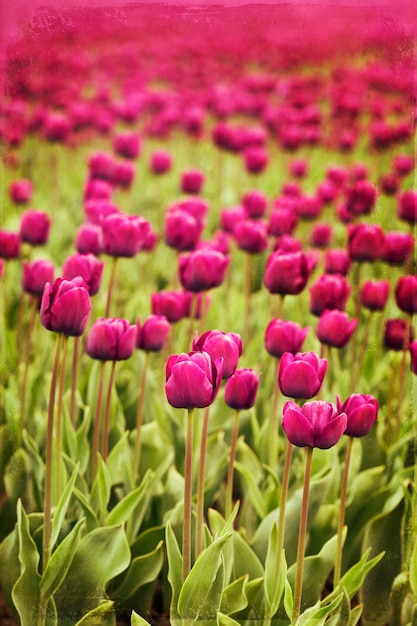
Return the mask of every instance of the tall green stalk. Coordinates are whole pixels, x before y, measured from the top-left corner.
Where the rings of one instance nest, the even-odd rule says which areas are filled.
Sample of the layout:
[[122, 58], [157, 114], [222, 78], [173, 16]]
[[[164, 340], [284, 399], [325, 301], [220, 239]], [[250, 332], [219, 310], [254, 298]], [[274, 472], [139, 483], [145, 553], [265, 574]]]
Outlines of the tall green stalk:
[[191, 533], [192, 503], [192, 459], [193, 437], [193, 423], [194, 409], [188, 409], [187, 415], [186, 434], [185, 465], [184, 463], [184, 517], [183, 524], [182, 547], [183, 564], [182, 571], [182, 579], [185, 580], [191, 569]]
[[231, 443], [226, 489], [225, 519], [228, 519], [231, 514], [233, 506], [233, 488], [234, 466], [236, 453], [236, 449], [238, 434], [239, 419], [240, 411], [236, 409], [234, 420]]
[[347, 491], [349, 469], [352, 449], [354, 438], [349, 436], [347, 447], [342, 478], [339, 511], [336, 555], [334, 573], [334, 587], [336, 587], [339, 582], [341, 575], [342, 559], [343, 537], [344, 520], [345, 516]]
[[195, 540], [195, 558], [197, 558], [202, 551], [203, 547], [204, 510], [204, 489], [205, 471], [207, 446], [208, 426], [209, 421], [210, 405], [205, 408], [203, 419], [200, 446], [200, 454], [198, 470], [197, 489], [197, 514]]
[[139, 468], [141, 451], [142, 439], [141, 435], [144, 413], [144, 405], [146, 384], [147, 372], [149, 361], [149, 352], [146, 350], [142, 373], [141, 382], [137, 406], [136, 417], [136, 428], [135, 437], [134, 456], [133, 467], [135, 480], [137, 480], [139, 473]]

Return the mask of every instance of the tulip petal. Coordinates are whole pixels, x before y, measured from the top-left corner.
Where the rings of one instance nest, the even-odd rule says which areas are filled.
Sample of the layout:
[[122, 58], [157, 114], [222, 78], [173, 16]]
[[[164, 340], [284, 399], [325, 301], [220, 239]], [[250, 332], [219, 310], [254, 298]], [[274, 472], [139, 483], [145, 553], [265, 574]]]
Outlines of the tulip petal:
[[170, 376], [165, 386], [167, 398], [170, 404], [176, 408], [202, 408], [209, 405], [212, 401], [213, 387], [204, 371], [189, 359], [188, 361], [177, 361], [172, 368]]
[[289, 441], [294, 445], [301, 447], [314, 447], [314, 430], [312, 425], [307, 418], [295, 404], [293, 405], [297, 408], [287, 407], [286, 411], [284, 406], [282, 426]]

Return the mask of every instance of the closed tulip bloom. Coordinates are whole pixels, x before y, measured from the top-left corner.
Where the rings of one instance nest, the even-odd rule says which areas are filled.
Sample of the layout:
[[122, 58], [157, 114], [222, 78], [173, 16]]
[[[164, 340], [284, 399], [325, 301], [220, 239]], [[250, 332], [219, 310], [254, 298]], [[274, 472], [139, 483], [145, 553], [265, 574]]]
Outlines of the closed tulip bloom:
[[0, 258], [7, 260], [19, 258], [21, 250], [21, 241], [19, 233], [11, 232], [0, 229]]
[[381, 227], [376, 224], [368, 224], [363, 223], [355, 225], [352, 224], [348, 225], [348, 248], [349, 254], [352, 260], [361, 261], [374, 261], [383, 257], [385, 249], [385, 236]]
[[263, 147], [253, 146], [248, 146], [243, 152], [243, 156], [246, 169], [248, 173], [257, 174], [263, 172], [266, 168], [269, 161], [269, 157], [267, 151]]
[[228, 333], [218, 330], [206, 331], [200, 338], [197, 333], [192, 346], [193, 351], [208, 352], [214, 361], [219, 358], [224, 358], [222, 379], [227, 379], [233, 374], [237, 366], [239, 358], [242, 353], [242, 343], [240, 335], [232, 332]]
[[136, 326], [136, 348], [151, 352], [159, 352], [165, 345], [168, 338], [170, 328], [170, 324], [167, 318], [162, 315], [151, 314], [142, 324], [139, 318], [137, 319]]
[[150, 161], [150, 168], [153, 174], [158, 175], [164, 174], [170, 170], [172, 165], [172, 158], [169, 152], [164, 150], [156, 150], [151, 154]]
[[412, 315], [417, 312], [417, 275], [407, 275], [399, 278], [395, 288], [395, 298], [397, 306], [404, 312]]
[[407, 190], [399, 195], [398, 199], [397, 216], [402, 220], [410, 224], [415, 224], [417, 221], [417, 191], [411, 190]]
[[97, 259], [97, 257], [92, 254], [81, 254], [77, 253], [67, 258], [62, 267], [63, 274], [63, 278], [70, 279], [80, 275], [88, 286], [90, 296], [95, 295], [99, 290], [101, 285], [104, 266], [104, 262]]
[[282, 253], [278, 250], [270, 255], [267, 260], [264, 275], [264, 283], [270, 293], [285, 295], [289, 294], [296, 295], [300, 293], [306, 286], [309, 276], [309, 268], [307, 256], [303, 252], [286, 253]]
[[166, 383], [165, 388], [168, 401], [173, 407], [189, 409], [206, 407], [212, 404], [218, 393], [222, 379], [223, 359], [213, 360], [207, 352], [191, 352], [173, 355], [169, 357], [166, 367]]
[[48, 239], [50, 227], [50, 217], [44, 212], [30, 209], [22, 215], [20, 225], [20, 236], [22, 241], [34, 245], [42, 245], [46, 243]]
[[223, 231], [232, 234], [237, 224], [242, 221], [246, 219], [246, 214], [244, 209], [241, 205], [226, 209], [222, 209], [220, 216], [220, 225]]
[[410, 364], [411, 370], [413, 374], [417, 375], [417, 341], [411, 341], [409, 345], [410, 358], [411, 360]]
[[140, 152], [140, 139], [138, 135], [134, 133], [130, 132], [122, 132], [124, 133], [119, 133], [114, 137], [113, 144], [114, 151], [119, 155], [124, 157], [128, 159], [135, 159], [139, 156]]
[[290, 354], [292, 353], [286, 352], [281, 357], [278, 375], [278, 382], [281, 392], [286, 396], [299, 399], [309, 399], [316, 395], [320, 389], [326, 372], [328, 363], [326, 359], [321, 359], [313, 352]]
[[115, 160], [114, 155], [99, 151], [90, 155], [88, 162], [90, 177], [94, 179], [108, 180], [112, 180], [114, 168]]
[[267, 352], [272, 356], [279, 358], [286, 352], [290, 353], [294, 355], [301, 350], [302, 345], [309, 330], [309, 327], [303, 328], [297, 323], [290, 321], [286, 321], [276, 318], [270, 321], [266, 329], [264, 340]]
[[146, 220], [139, 216], [132, 216], [119, 213], [108, 215], [102, 222], [103, 244], [103, 252], [111, 256], [118, 257], [125, 257], [129, 258], [135, 256], [141, 249], [145, 238], [150, 226]]
[[179, 251], [190, 251], [195, 248], [201, 236], [203, 225], [192, 215], [186, 211], [178, 209], [168, 211], [165, 219], [164, 234], [165, 241], [168, 246]]
[[151, 297], [151, 307], [153, 315], [162, 315], [166, 317], [170, 323], [175, 323], [187, 316], [188, 305], [189, 306], [187, 293], [183, 291], [171, 291], [161, 290], [163, 291], [153, 293]]
[[344, 310], [351, 291], [351, 287], [345, 277], [339, 274], [323, 274], [314, 282], [310, 288], [310, 311], [313, 315], [320, 316], [326, 309], [329, 310], [335, 309]]
[[402, 350], [407, 347], [413, 340], [413, 330], [406, 320], [401, 318], [395, 318], [393, 319], [387, 319], [385, 323], [384, 332], [384, 344], [386, 348], [398, 351]]
[[323, 223], [319, 224], [315, 224], [312, 229], [310, 239], [311, 245], [318, 248], [324, 248], [328, 247], [331, 241], [333, 233], [332, 227], [330, 224]]
[[84, 205], [84, 210], [85, 216], [88, 222], [93, 224], [100, 225], [106, 217], [112, 214], [120, 214], [120, 210], [110, 200], [102, 199], [97, 199], [93, 198], [86, 201]]
[[54, 280], [54, 266], [52, 262], [47, 260], [36, 260], [30, 263], [24, 259], [22, 270], [22, 287], [25, 292], [35, 296], [42, 296], [44, 288], [46, 283], [52, 283]]
[[335, 445], [341, 438], [346, 428], [347, 421], [347, 417], [345, 413], [340, 413], [336, 406], [331, 403], [323, 401], [314, 401], [305, 403], [301, 408], [294, 402], [288, 400], [283, 407], [283, 412], [282, 427], [289, 441], [294, 445], [300, 447], [305, 447], [327, 449]]
[[195, 194], [200, 193], [204, 183], [204, 174], [199, 170], [190, 170], [183, 173], [181, 179], [181, 189], [184, 193]]
[[196, 197], [188, 197], [181, 200], [175, 203], [169, 210], [179, 209], [184, 211], [191, 215], [196, 219], [199, 224], [204, 225], [208, 213], [209, 207], [208, 201], [200, 197], [194, 196]]
[[252, 369], [246, 368], [236, 369], [232, 376], [227, 381], [225, 387], [225, 393], [224, 397], [226, 403], [229, 407], [238, 411], [243, 410], [247, 410], [253, 407], [255, 403], [259, 384], [260, 377]]
[[340, 248], [328, 249], [325, 254], [324, 264], [325, 274], [340, 274], [345, 276], [349, 273], [352, 263], [350, 257], [348, 253], [345, 249]]
[[129, 189], [133, 182], [135, 175], [135, 168], [132, 162], [128, 160], [122, 160], [124, 161], [119, 161], [114, 164], [113, 172], [111, 181], [114, 186], [119, 187], [125, 189]]
[[388, 299], [390, 288], [390, 283], [384, 280], [378, 281], [373, 281], [369, 280], [364, 282], [361, 288], [361, 303], [364, 307], [374, 311], [385, 309]]
[[405, 263], [412, 253], [414, 249], [414, 238], [411, 233], [395, 231], [392, 231], [385, 234], [385, 249], [382, 258], [383, 260], [392, 265], [401, 265]]
[[406, 176], [414, 170], [415, 165], [413, 157], [405, 154], [395, 155], [393, 162], [393, 166], [396, 173], [400, 176]]
[[370, 214], [375, 205], [377, 197], [377, 190], [373, 184], [366, 180], [356, 180], [346, 192], [346, 205], [348, 212], [355, 216], [359, 215]]
[[304, 159], [294, 159], [290, 162], [289, 169], [291, 175], [297, 178], [303, 178], [307, 175], [309, 168], [308, 162]]
[[340, 413], [345, 413], [347, 417], [347, 426], [344, 434], [353, 437], [361, 437], [367, 435], [370, 431], [377, 418], [378, 411], [379, 407], [377, 399], [371, 395], [363, 394], [351, 394], [343, 403], [337, 395], [337, 408]]
[[395, 173], [390, 173], [381, 177], [380, 182], [380, 187], [383, 194], [390, 196], [394, 196], [399, 188], [400, 181], [399, 176]]
[[26, 204], [31, 200], [33, 192], [33, 186], [31, 181], [27, 179], [23, 179], [14, 182], [10, 184], [9, 191], [9, 195], [12, 201], [16, 204]]
[[267, 226], [269, 235], [276, 237], [286, 234], [291, 234], [295, 229], [299, 220], [298, 216], [294, 208], [290, 206], [280, 206], [275, 208], [274, 208], [269, 217]]
[[84, 201], [93, 200], [110, 200], [113, 192], [113, 186], [109, 182], [99, 179], [91, 178], [87, 180], [84, 190]]
[[265, 223], [260, 221], [255, 221], [248, 218], [237, 223], [233, 231], [233, 236], [239, 248], [244, 251], [253, 254], [257, 254], [266, 250], [268, 243], [267, 227]]
[[86, 339], [86, 351], [91, 358], [103, 361], [117, 361], [129, 359], [132, 355], [135, 347], [136, 331], [136, 327], [124, 319], [112, 318], [99, 318], [92, 325]]
[[306, 220], [313, 220], [317, 218], [321, 213], [323, 208], [323, 204], [319, 196], [311, 196], [303, 195], [297, 200], [296, 207], [296, 211], [299, 218]]
[[320, 316], [317, 328], [317, 336], [320, 342], [323, 344], [339, 348], [346, 346], [357, 326], [359, 320], [355, 319], [349, 320], [347, 313], [336, 309], [332, 310], [327, 310]]
[[267, 207], [267, 197], [260, 191], [256, 190], [252, 190], [244, 195], [242, 199], [242, 204], [247, 216], [251, 219], [255, 219], [264, 217]]
[[75, 244], [77, 251], [81, 254], [86, 254], [90, 253], [98, 256], [102, 250], [102, 230], [97, 224], [85, 223], [80, 226], [76, 234]]
[[223, 282], [230, 259], [231, 258], [219, 252], [214, 250], [201, 249], [193, 252], [187, 255], [180, 256], [179, 261], [179, 274], [181, 285], [188, 291], [195, 292], [206, 291], [218, 286]]
[[54, 283], [46, 283], [43, 292], [40, 309], [40, 318], [44, 327], [51, 331], [61, 333], [70, 336], [81, 336], [84, 332], [87, 325], [91, 309], [91, 303], [87, 285], [82, 278], [78, 276], [71, 280], [67, 280], [62, 278], [57, 278]]

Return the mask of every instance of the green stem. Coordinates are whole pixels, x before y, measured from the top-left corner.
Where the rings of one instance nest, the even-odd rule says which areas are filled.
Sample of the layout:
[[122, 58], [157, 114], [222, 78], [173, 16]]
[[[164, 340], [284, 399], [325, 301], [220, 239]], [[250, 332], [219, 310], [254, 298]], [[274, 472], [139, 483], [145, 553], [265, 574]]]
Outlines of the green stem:
[[108, 449], [109, 429], [110, 419], [111, 399], [112, 391], [114, 384], [115, 373], [115, 369], [117, 361], [112, 361], [110, 376], [107, 389], [105, 410], [104, 419], [102, 438], [102, 457], [104, 462], [106, 462], [108, 454]]
[[277, 549], [276, 580], [278, 581], [280, 573], [281, 567], [282, 551], [284, 546], [285, 530], [285, 520], [286, 506], [288, 495], [288, 490], [293, 448], [293, 444], [288, 441], [285, 458], [284, 467], [281, 485], [279, 508], [278, 527]]
[[354, 439], [353, 437], [349, 437], [347, 445], [341, 487], [338, 524], [336, 555], [334, 573], [334, 588], [338, 585], [341, 576], [342, 560], [343, 536], [344, 520], [345, 516], [348, 478], [349, 470], [352, 448]]
[[238, 434], [239, 419], [240, 411], [236, 409], [234, 420], [231, 443], [230, 452], [228, 471], [226, 489], [226, 493], [225, 516], [227, 520], [232, 512], [233, 504], [233, 483], [234, 465], [236, 453], [236, 449]]
[[100, 438], [101, 414], [102, 401], [103, 391], [104, 375], [104, 371], [105, 361], [100, 362], [100, 369], [98, 387], [97, 398], [95, 412], [93, 432], [92, 453], [91, 461], [92, 463], [92, 480], [94, 480], [98, 465], [99, 442]]
[[64, 336], [63, 341], [63, 353], [59, 380], [58, 399], [56, 421], [56, 495], [57, 500], [61, 491], [60, 476], [61, 450], [62, 448], [62, 413], [66, 366], [68, 343], [68, 336]]
[[296, 572], [296, 577], [294, 591], [294, 601], [292, 619], [291, 625], [294, 626], [300, 614], [301, 608], [302, 589], [306, 536], [308, 512], [309, 491], [312, 465], [313, 448], [308, 447], [307, 450], [302, 502], [298, 540]]
[[197, 514], [196, 527], [195, 550], [195, 559], [202, 552], [203, 546], [204, 511], [204, 486], [205, 474], [206, 454], [210, 405], [205, 408], [203, 419], [200, 446], [200, 455], [198, 471], [197, 490]]
[[279, 392], [278, 375], [280, 359], [276, 358], [274, 366], [273, 393], [273, 398], [271, 418], [269, 437], [269, 466], [273, 469], [275, 468], [278, 458], [279, 435], [278, 416], [277, 412]]
[[77, 375], [77, 368], [78, 364], [79, 352], [80, 337], [75, 337], [74, 340], [73, 354], [71, 372], [71, 387], [70, 410], [70, 417], [72, 425], [75, 426], [77, 421], [76, 408]]
[[141, 384], [139, 394], [137, 406], [136, 419], [135, 448], [134, 446], [134, 461], [133, 463], [135, 482], [139, 475], [139, 469], [142, 441], [141, 434], [144, 412], [144, 404], [146, 384], [147, 372], [149, 361], [149, 352], [145, 352], [145, 357], [142, 372]]
[[55, 398], [58, 374], [58, 367], [63, 335], [58, 334], [56, 342], [50, 390], [47, 424], [45, 471], [44, 517], [43, 546], [43, 552], [42, 571], [44, 572], [50, 556], [51, 549], [50, 544], [52, 524], [52, 485], [54, 472], [53, 461], [53, 446], [54, 418]]
[[193, 421], [194, 409], [188, 409], [187, 415], [186, 438], [185, 463], [184, 466], [184, 516], [183, 525], [182, 548], [183, 563], [182, 572], [183, 583], [191, 570], [191, 527], [192, 505], [192, 459], [193, 437]]
[[34, 326], [37, 315], [37, 298], [33, 295], [31, 302], [31, 307], [28, 330], [27, 334], [26, 343], [23, 377], [21, 391], [21, 425], [23, 430], [25, 420], [27, 392], [27, 379], [29, 367], [32, 344], [32, 338]]
[[118, 257], [113, 257], [113, 259], [110, 276], [107, 297], [107, 299], [104, 317], [108, 318], [109, 317], [112, 295], [115, 282], [116, 272]]
[[[368, 315], [363, 333], [359, 355], [358, 357], [352, 353], [352, 363], [351, 370], [353, 377], [351, 388], [354, 389], [357, 387], [358, 381], [362, 372], [363, 364], [365, 355], [367, 350], [369, 339], [369, 334], [372, 318], [372, 311], [370, 311], [369, 315]], [[353, 338], [354, 343], [351, 348], [358, 340]], [[356, 335], [358, 331], [356, 328], [355, 335]]]
[[244, 337], [244, 344], [245, 346], [249, 343], [251, 328], [251, 304], [252, 282], [252, 258], [249, 252], [246, 256], [245, 288], [245, 303], [246, 307], [245, 312]]

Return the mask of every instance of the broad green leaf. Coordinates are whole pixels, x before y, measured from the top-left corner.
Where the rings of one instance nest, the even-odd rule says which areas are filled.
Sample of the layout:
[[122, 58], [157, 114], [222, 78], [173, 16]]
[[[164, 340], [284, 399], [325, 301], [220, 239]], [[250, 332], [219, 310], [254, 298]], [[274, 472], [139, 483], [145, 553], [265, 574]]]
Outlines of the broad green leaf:
[[98, 512], [98, 516], [100, 520], [104, 521], [106, 517], [107, 507], [111, 493], [111, 480], [109, 471], [100, 454], [98, 456], [98, 466], [96, 475], [93, 484], [91, 492], [91, 504], [94, 510]]
[[69, 480], [65, 486], [63, 492], [53, 513], [51, 537], [51, 548], [52, 550], [58, 538], [59, 533], [61, 530], [62, 526], [68, 507], [79, 469], [79, 464], [77, 464]]
[[360, 589], [366, 576], [371, 569], [377, 565], [384, 556], [384, 551], [368, 561], [368, 557], [372, 548], [368, 548], [363, 555], [360, 561], [347, 571], [340, 580], [338, 587], [339, 590], [344, 590], [351, 599], [356, 592]]
[[71, 531], [63, 540], [52, 554], [42, 575], [40, 586], [41, 597], [48, 601], [59, 588], [65, 577], [72, 562], [79, 539], [81, 530], [84, 523], [84, 518], [73, 527]]
[[298, 619], [295, 626], [323, 626], [328, 616], [337, 609], [341, 602], [343, 597], [343, 593], [340, 593], [331, 603], [325, 604], [320, 602], [303, 612]]
[[361, 617], [363, 609], [363, 606], [360, 604], [350, 610], [350, 618], [348, 626], [356, 626], [358, 623]]
[[139, 556], [132, 560], [122, 583], [114, 594], [123, 601], [129, 597], [140, 587], [155, 580], [160, 572], [163, 562], [163, 542], [161, 541], [153, 551], [145, 555]]
[[105, 522], [106, 526], [110, 526], [125, 523], [131, 515], [145, 497], [149, 496], [149, 487], [153, 478], [153, 473], [150, 469], [144, 477], [142, 482], [139, 487], [132, 491], [113, 508], [108, 515]]
[[243, 537], [238, 533], [234, 533], [232, 538], [234, 551], [234, 575], [236, 579], [248, 573], [251, 579], [263, 577], [264, 575], [264, 569], [259, 559], [251, 547]]
[[134, 611], [132, 611], [131, 620], [131, 626], [150, 626], [149, 622], [148, 622]]
[[90, 532], [95, 529], [99, 526], [99, 522], [97, 518], [96, 514], [89, 502], [86, 496], [76, 487], [74, 487], [73, 492], [81, 507], [85, 516], [86, 521], [87, 531]]
[[38, 569], [40, 559], [37, 547], [33, 539], [30, 534], [28, 518], [24, 510], [20, 500], [19, 499], [17, 509], [17, 528], [19, 543], [19, 552], [18, 556], [20, 564], [20, 575], [13, 588], [12, 593], [12, 599], [20, 618], [22, 624], [28, 626], [35, 621], [40, 609], [40, 582], [41, 578]]
[[166, 542], [168, 565], [168, 580], [170, 583], [172, 592], [171, 609], [171, 617], [178, 618], [178, 612], [177, 608], [179, 595], [182, 587], [182, 569], [183, 559], [173, 530], [170, 524], [168, 522], [166, 529]]
[[275, 614], [279, 606], [284, 589], [287, 571], [285, 556], [285, 551], [281, 549], [281, 566], [279, 571], [277, 571], [278, 555], [278, 526], [276, 522], [272, 527], [270, 537], [267, 555], [265, 563], [265, 596], [268, 609], [268, 616], [271, 617]]
[[247, 495], [251, 502], [258, 516], [262, 519], [266, 516], [267, 510], [265, 500], [262, 491], [257, 484], [255, 476], [251, 472], [249, 468], [242, 463], [235, 461], [234, 468], [241, 474], [245, 481], [247, 489]]
[[222, 614], [229, 615], [241, 611], [246, 608], [248, 601], [245, 591], [246, 586], [249, 578], [248, 575], [244, 575], [227, 586], [223, 591], [221, 601], [220, 610]]
[[74, 626], [116, 626], [116, 617], [114, 607], [114, 603], [111, 601], [105, 601], [97, 607], [90, 611], [77, 622]]
[[285, 580], [284, 602], [284, 609], [288, 617], [291, 618], [293, 610], [293, 594], [292, 589], [289, 582], [288, 583], [288, 579]]
[[[178, 612], [180, 616], [186, 619], [210, 619], [216, 616], [220, 605], [222, 588], [219, 589], [218, 580], [218, 576], [219, 570], [223, 571], [222, 558], [222, 547], [231, 536], [232, 532], [218, 538], [207, 548], [201, 553], [188, 575], [182, 586], [178, 599]], [[201, 611], [209, 609], [210, 613], [206, 615]]]
[[219, 626], [241, 626], [240, 622], [237, 621], [222, 612], [219, 612], [217, 617]]

